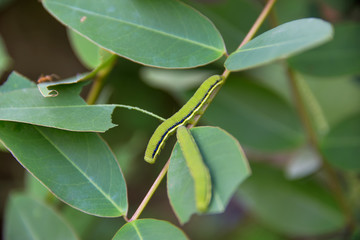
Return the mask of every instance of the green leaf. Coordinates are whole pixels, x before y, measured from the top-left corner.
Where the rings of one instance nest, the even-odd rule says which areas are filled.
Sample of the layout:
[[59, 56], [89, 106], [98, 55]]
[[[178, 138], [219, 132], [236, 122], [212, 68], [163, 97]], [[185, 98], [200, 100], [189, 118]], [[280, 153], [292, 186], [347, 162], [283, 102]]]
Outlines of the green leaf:
[[308, 236], [317, 235], [339, 230], [340, 228], [344, 227], [345, 219], [335, 201], [334, 197], [322, 186], [311, 180], [295, 181], [287, 181], [282, 172], [271, 167], [258, 164], [252, 164], [253, 176], [246, 181], [241, 187], [239, 193], [240, 200], [258, 219], [269, 227], [275, 230], [288, 235], [303, 236]]
[[180, 146], [183, 157], [185, 160], [189, 171], [193, 180], [194, 184], [195, 198], [197, 210], [200, 212], [206, 212], [212, 197], [212, 189], [211, 178], [209, 170], [203, 160], [202, 154], [201, 154], [197, 144], [191, 134], [189, 129], [186, 128], [186, 126], [180, 126], [177, 130], [177, 141]]
[[323, 77], [331, 77], [358, 74], [360, 73], [360, 46], [359, 42], [360, 36], [360, 23], [351, 22], [347, 23], [336, 24], [334, 29], [335, 33], [334, 40], [316, 49], [307, 52], [298, 56], [289, 59], [289, 62], [292, 67], [306, 74]]
[[127, 201], [126, 184], [118, 164], [111, 151], [103, 140], [96, 133], [84, 133], [64, 131], [52, 128], [48, 128], [12, 122], [0, 122], [0, 139], [11, 152], [18, 161], [44, 185], [61, 200], [74, 207], [90, 214], [101, 216], [114, 217], [126, 214], [128, 205]]
[[206, 64], [220, 58], [225, 52], [224, 44], [220, 34], [209, 20], [198, 12], [184, 4], [174, 0], [145, 0], [127, 1], [111, 0], [103, 2], [95, 0], [83, 0], [79, 1], [65, 0], [43, 0], [44, 7], [56, 18], [64, 24], [101, 47], [133, 61], [148, 65], [167, 68], [185, 68], [194, 67]]
[[17, 90], [25, 90], [28, 88], [34, 88], [36, 85], [31, 81], [22, 76], [16, 72], [12, 72], [9, 76], [6, 82], [3, 83], [0, 87], [0, 94], [5, 93], [6, 93]]
[[359, 159], [360, 153], [360, 113], [357, 113], [341, 122], [331, 130], [324, 138], [321, 144], [321, 148], [324, 154], [326, 159], [333, 165], [341, 169], [352, 170], [360, 170], [360, 163]]
[[179, 229], [173, 225], [168, 222], [154, 219], [140, 219], [138, 220], [132, 221], [124, 225], [116, 234], [113, 238], [113, 240], [123, 240], [136, 239], [147, 240], [169, 240], [167, 239], [176, 240], [184, 240], [188, 239], [184, 233]]
[[55, 211], [44, 204], [27, 196], [20, 194], [11, 194], [6, 210], [4, 234], [5, 239], [10, 240], [50, 240], [74, 240], [78, 239], [77, 237], [67, 224]]
[[231, 71], [237, 71], [251, 68], [263, 65], [279, 59], [283, 59], [321, 44], [331, 39], [333, 32], [331, 25], [323, 20], [312, 18], [307, 18], [286, 23], [264, 33], [252, 40], [236, 51], [229, 56], [225, 63], [226, 68]]
[[41, 95], [35, 84], [32, 83], [22, 76], [16, 73], [12, 73], [5, 84], [0, 87], [0, 120], [35, 124], [36, 125], [45, 126], [74, 131], [86, 131], [103, 132], [114, 126], [111, 122], [111, 115], [116, 105], [87, 105], [83, 99], [78, 95], [80, 90], [79, 86], [58, 86], [57, 89], [60, 93], [57, 97], [45, 98]]
[[238, 139], [242, 146], [247, 148], [264, 152], [276, 152], [293, 149], [303, 144], [304, 138], [301, 125], [295, 112], [287, 102], [277, 94], [269, 89], [263, 87], [251, 80], [230, 77], [218, 95], [204, 115], [206, 121], [211, 124], [219, 126], [232, 133]]
[[[240, 183], [250, 175], [250, 169], [246, 158], [237, 140], [227, 133], [219, 128], [211, 127], [198, 127], [191, 130], [193, 136], [203, 157], [205, 163], [209, 169], [212, 180], [212, 198], [207, 213], [220, 213], [224, 211], [230, 199]], [[190, 219], [191, 215], [198, 212], [196, 208], [194, 188], [194, 183], [180, 148], [178, 144], [176, 144], [172, 153], [169, 168], [167, 186], [170, 202], [179, 220], [182, 224], [186, 222]]]

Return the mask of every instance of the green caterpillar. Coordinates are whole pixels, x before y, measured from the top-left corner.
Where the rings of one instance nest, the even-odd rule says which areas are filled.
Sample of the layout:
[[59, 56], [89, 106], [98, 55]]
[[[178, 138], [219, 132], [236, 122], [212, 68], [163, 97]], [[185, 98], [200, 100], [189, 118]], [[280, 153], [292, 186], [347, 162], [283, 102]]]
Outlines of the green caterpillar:
[[206, 80], [204, 82], [197, 90], [195, 93], [181, 109], [172, 116], [159, 125], [150, 139], [147, 146], [144, 159], [150, 163], [154, 163], [161, 150], [165, 143], [168, 137], [175, 132], [178, 127], [186, 124], [191, 122], [196, 115], [202, 115], [202, 109], [204, 104], [208, 103], [209, 98], [212, 92], [220, 86], [223, 82], [223, 77], [218, 75], [214, 75]]
[[177, 137], [180, 147], [189, 170], [194, 182], [194, 186], [196, 206], [199, 212], [204, 212], [208, 209], [211, 199], [212, 192], [211, 191], [212, 187], [211, 182], [211, 178], [209, 170], [205, 164], [199, 149], [196, 143], [189, 130], [184, 126], [180, 126], [177, 130]]

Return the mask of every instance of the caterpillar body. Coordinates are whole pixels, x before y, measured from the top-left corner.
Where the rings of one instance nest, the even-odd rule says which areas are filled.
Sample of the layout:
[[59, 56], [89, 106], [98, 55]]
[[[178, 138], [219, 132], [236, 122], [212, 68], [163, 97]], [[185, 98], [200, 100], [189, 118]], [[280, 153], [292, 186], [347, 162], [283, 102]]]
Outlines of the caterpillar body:
[[212, 190], [211, 178], [209, 170], [205, 164], [197, 144], [191, 134], [190, 130], [184, 126], [180, 126], [177, 130], [177, 138], [184, 158], [194, 182], [194, 189], [196, 206], [199, 212], [204, 212], [207, 210], [211, 200]]
[[219, 87], [223, 82], [223, 76], [215, 75], [205, 80], [195, 93], [181, 109], [169, 118], [159, 125], [150, 139], [147, 146], [144, 159], [150, 163], [154, 163], [156, 159], [164, 145], [168, 137], [175, 132], [178, 127], [184, 125], [191, 122], [196, 115], [202, 115], [202, 110], [204, 105], [209, 102], [209, 98], [213, 91]]

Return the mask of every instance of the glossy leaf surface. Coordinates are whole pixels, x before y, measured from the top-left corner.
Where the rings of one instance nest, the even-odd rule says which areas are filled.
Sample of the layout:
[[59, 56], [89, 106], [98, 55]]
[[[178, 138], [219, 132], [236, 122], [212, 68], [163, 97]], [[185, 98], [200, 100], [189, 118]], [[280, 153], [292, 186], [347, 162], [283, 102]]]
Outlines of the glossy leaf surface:
[[53, 193], [59, 198], [70, 205], [83, 211], [94, 215], [114, 217], [126, 214], [127, 210], [127, 201], [126, 184], [118, 164], [112, 153], [104, 141], [96, 133], [82, 133], [65, 131], [56, 129], [11, 122], [0, 122], [0, 139], [11, 152], [18, 161]]
[[61, 22], [92, 41], [101, 47], [131, 60], [147, 65], [168, 68], [188, 68], [206, 64], [219, 58], [224, 54], [225, 48], [220, 34], [209, 20], [198, 12], [186, 5], [174, 0], [111, 0], [107, 1], [87, 0], [76, 1], [68, 0], [43, 0], [44, 7]]
[[103, 132], [114, 126], [111, 122], [111, 115], [115, 107], [114, 105], [87, 105], [83, 99], [79, 96], [80, 86], [58, 86], [59, 95], [56, 97], [44, 98], [39, 91], [36, 85], [17, 73], [12, 73], [5, 84], [0, 87], [0, 120], [28, 123], [68, 130], [77, 131], [88, 131]]
[[255, 67], [277, 60], [286, 58], [295, 54], [316, 46], [331, 39], [333, 32], [331, 25], [323, 20], [312, 18], [304, 19], [297, 20], [283, 24], [258, 36], [230, 55], [225, 63], [226, 68], [231, 71], [238, 71]]
[[[224, 211], [230, 199], [240, 183], [246, 179], [251, 173], [247, 160], [237, 140], [220, 128], [210, 127], [198, 127], [191, 130], [193, 136], [202, 155], [204, 161], [210, 172], [212, 183], [212, 198], [207, 213], [220, 213]], [[170, 162], [167, 185], [170, 202], [179, 220], [182, 224], [186, 222], [190, 219], [191, 215], [198, 212], [196, 208], [194, 188], [194, 183], [178, 143], [174, 148]]]

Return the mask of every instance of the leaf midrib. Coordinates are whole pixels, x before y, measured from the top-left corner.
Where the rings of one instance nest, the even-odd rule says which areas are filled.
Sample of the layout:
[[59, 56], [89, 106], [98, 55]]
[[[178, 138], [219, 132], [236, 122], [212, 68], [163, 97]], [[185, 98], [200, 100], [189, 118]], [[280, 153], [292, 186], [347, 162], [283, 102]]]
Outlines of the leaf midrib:
[[95, 16], [102, 17], [102, 18], [111, 20], [125, 24], [126, 24], [140, 28], [150, 32], [154, 32], [165, 36], [183, 41], [188, 42], [192, 44], [200, 46], [204, 48], [209, 49], [223, 54], [223, 50], [214, 47], [209, 45], [204, 44], [200, 42], [196, 41], [176, 35], [167, 33], [154, 28], [150, 28], [146, 26], [138, 24], [137, 24], [113, 17], [107, 16], [100, 13], [95, 12], [88, 10], [82, 9], [77, 7], [71, 6], [57, 2], [52, 2], [47, 4], [52, 4], [65, 7], [68, 7], [69, 9], [84, 13], [86, 13]]
[[53, 141], [44, 134], [38, 127], [34, 126], [34, 127], [50, 144], [72, 165], [91, 183], [112, 205], [121, 213], [119, 214], [124, 214], [125, 211], [118, 206], [111, 198], [109, 195], [108, 195], [94, 182], [76, 165], [72, 162], [70, 158], [60, 149], [56, 146]]
[[[252, 51], [269, 48], [276, 47], [293, 44], [299, 42], [304, 42], [304, 40], [308, 42], [309, 42], [308, 38], [302, 38], [300, 39], [284, 41], [276, 43], [270, 44], [254, 47], [247, 48], [246, 45], [235, 52], [234, 54], [243, 52]], [[323, 39], [319, 39], [316, 41], [311, 42], [311, 44], [306, 44], [305, 47], [308, 47], [316, 45], [322, 42], [327, 40], [327, 38], [321, 38]], [[304, 46], [301, 46], [301, 48], [304, 48]]]
[[136, 232], [140, 239], [141, 240], [143, 240], [143, 238], [140, 231], [135, 222], [132, 222], [132, 226], [133, 226]]

